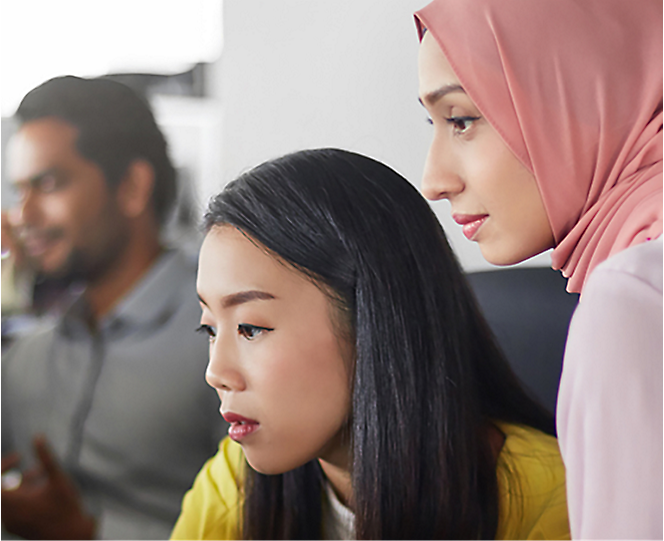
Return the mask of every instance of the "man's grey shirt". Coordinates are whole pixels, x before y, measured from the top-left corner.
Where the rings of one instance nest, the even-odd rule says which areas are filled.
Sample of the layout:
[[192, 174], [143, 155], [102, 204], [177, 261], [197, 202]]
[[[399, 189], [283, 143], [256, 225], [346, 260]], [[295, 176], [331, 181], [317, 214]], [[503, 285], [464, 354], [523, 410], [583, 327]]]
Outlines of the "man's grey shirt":
[[59, 321], [15, 343], [2, 358], [2, 451], [16, 450], [21, 453], [23, 469], [34, 463], [32, 440], [37, 433], [44, 434], [63, 465], [79, 484], [88, 510], [98, 517], [98, 537], [116, 539], [167, 538], [180, 510], [181, 499], [205, 461], [215, 453], [226, 426], [219, 414], [219, 398], [203, 379], [208, 357], [208, 340], [195, 332], [200, 316], [195, 287], [195, 264], [178, 251], [164, 253], [137, 285], [100, 323], [95, 333], [90, 332], [84, 318], [86, 307], [83, 297], [78, 298]]

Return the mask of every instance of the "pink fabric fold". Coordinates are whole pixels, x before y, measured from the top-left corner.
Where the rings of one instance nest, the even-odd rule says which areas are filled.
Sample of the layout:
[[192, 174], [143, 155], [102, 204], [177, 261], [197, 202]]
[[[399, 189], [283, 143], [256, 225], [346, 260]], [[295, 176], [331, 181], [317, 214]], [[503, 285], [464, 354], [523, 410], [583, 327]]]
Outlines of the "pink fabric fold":
[[415, 14], [421, 36], [423, 26], [434, 36], [469, 96], [520, 161], [535, 175], [556, 242], [552, 257], [553, 267], [568, 277], [568, 291], [580, 292], [590, 272], [603, 260], [631, 246], [662, 235], [662, 1], [656, 0], [436, 0]]

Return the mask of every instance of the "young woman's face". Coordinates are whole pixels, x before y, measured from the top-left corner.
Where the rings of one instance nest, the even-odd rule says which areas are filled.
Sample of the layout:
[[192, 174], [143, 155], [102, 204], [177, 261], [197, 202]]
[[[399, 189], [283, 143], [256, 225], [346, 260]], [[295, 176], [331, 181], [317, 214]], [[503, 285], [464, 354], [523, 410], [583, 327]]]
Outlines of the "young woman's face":
[[266, 253], [233, 226], [213, 227], [205, 238], [200, 253], [197, 287], [202, 306], [201, 329], [209, 335], [210, 347], [206, 381], [220, 394], [222, 415], [232, 424], [228, 434], [241, 444], [250, 465], [259, 472], [273, 474], [287, 472], [317, 457], [337, 465], [345, 465], [348, 449], [344, 435], [350, 408], [350, 371], [352, 346], [337, 336], [333, 313], [328, 297], [308, 279]]
[[433, 140], [427, 157], [422, 184], [422, 193], [430, 200], [449, 199], [454, 220], [462, 226], [466, 237], [478, 243], [483, 255], [491, 264], [506, 265], [519, 262], [554, 246], [553, 235], [535, 179], [510, 150], [495, 130], [486, 120], [465, 92], [442, 51], [431, 34], [427, 32], [422, 41], [419, 54], [419, 85], [420, 100], [429, 113], [434, 131]]

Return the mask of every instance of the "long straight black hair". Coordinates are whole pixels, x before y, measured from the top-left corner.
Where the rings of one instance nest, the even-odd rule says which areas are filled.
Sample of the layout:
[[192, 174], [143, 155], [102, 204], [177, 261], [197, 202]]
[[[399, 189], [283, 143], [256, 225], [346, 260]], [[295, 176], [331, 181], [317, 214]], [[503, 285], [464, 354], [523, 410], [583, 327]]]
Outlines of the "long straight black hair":
[[[319, 149], [294, 153], [258, 166], [231, 183], [210, 204], [205, 220], [206, 229], [227, 223], [240, 229], [274, 254], [324, 287], [349, 318], [355, 340], [355, 361], [352, 388], [352, 478], [357, 539], [495, 539], [499, 504], [495, 455], [486, 430], [492, 420], [524, 424], [554, 434], [553, 417], [526, 394], [501, 353], [479, 309], [441, 227], [426, 201], [408, 181], [385, 165], [367, 157], [336, 149]], [[296, 469], [280, 475], [263, 475], [247, 467], [241, 535], [251, 539], [313, 539], [321, 537], [321, 507], [323, 474], [316, 459]]]

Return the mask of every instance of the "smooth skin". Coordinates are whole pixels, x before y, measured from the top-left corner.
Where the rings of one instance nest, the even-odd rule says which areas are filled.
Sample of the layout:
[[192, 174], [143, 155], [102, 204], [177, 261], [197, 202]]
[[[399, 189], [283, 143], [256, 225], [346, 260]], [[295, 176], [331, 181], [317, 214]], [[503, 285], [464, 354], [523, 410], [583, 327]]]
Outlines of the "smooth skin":
[[259, 472], [267, 474], [285, 473], [317, 458], [336, 492], [347, 505], [351, 505], [350, 456], [348, 429], [351, 404], [350, 388], [353, 346], [338, 331], [343, 326], [327, 295], [308, 278], [271, 254], [266, 249], [233, 226], [214, 226], [204, 240], [200, 253], [197, 287], [202, 308], [201, 329], [210, 339], [210, 358], [205, 380], [219, 393], [222, 414], [231, 412], [259, 422], [259, 428], [240, 441], [249, 464]]
[[509, 265], [525, 260], [554, 246], [554, 238], [534, 175], [515, 156], [466, 93], [438, 44], [430, 33], [425, 33], [420, 47], [418, 63], [420, 101], [429, 113], [434, 133], [425, 166], [421, 189], [424, 196], [431, 201], [447, 199], [451, 205], [453, 218], [461, 224], [472, 217], [478, 218], [467, 226], [472, 241], [477, 242], [485, 259], [494, 265]]

